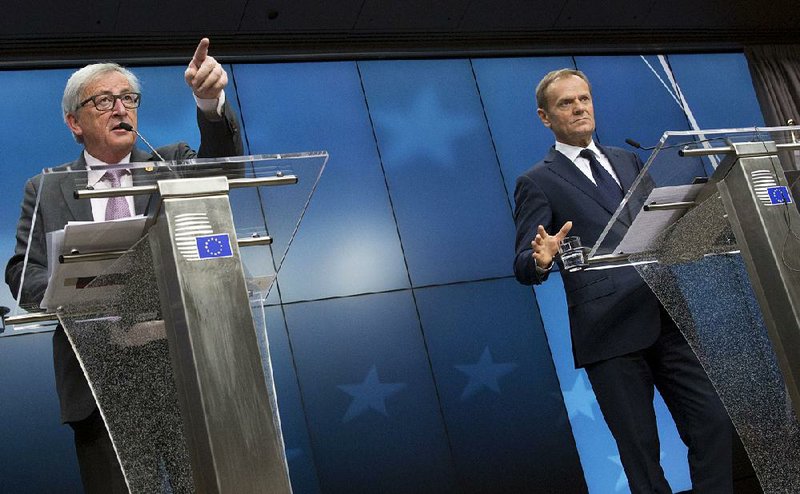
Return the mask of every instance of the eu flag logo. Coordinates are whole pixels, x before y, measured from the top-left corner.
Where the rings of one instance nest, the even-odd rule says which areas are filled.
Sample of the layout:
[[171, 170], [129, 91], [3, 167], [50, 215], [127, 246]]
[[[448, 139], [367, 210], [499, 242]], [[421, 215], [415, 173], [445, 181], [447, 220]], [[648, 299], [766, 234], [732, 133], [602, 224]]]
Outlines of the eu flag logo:
[[228, 257], [232, 257], [232, 250], [230, 240], [228, 234], [217, 234], [215, 235], [199, 236], [195, 238], [199, 256], [200, 259], [206, 259]]
[[771, 203], [771, 205], [786, 204], [792, 203], [791, 195], [790, 195], [788, 187], [784, 186], [777, 186], [775, 187], [768, 187], [767, 190]]

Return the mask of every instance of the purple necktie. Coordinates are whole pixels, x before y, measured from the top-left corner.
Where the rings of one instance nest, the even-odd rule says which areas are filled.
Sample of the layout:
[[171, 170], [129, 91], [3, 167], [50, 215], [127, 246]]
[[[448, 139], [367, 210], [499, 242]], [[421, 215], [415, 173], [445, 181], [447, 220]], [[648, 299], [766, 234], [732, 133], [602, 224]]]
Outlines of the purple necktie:
[[[127, 201], [124, 196], [119, 196], [115, 197], [110, 197], [108, 200], [105, 215], [105, 220], [112, 220], [122, 218], [130, 217], [131, 215], [130, 209]], [[116, 188], [120, 187], [120, 176], [125, 173], [127, 173], [127, 170], [117, 169], [113, 170], [109, 170], [103, 175], [102, 180], [110, 182], [112, 188]]]

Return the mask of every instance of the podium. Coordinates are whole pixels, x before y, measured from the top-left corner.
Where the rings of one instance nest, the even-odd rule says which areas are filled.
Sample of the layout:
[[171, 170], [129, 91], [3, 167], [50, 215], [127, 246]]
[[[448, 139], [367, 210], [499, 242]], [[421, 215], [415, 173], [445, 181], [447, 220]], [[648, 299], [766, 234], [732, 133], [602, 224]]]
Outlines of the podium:
[[634, 265], [680, 328], [714, 384], [734, 424], [765, 492], [800, 492], [800, 270], [800, 212], [790, 190], [798, 184], [792, 161], [785, 159], [800, 149], [794, 134], [800, 135], [799, 126], [755, 129], [729, 129], [665, 133], [599, 239], [588, 253], [589, 269], [613, 268], [618, 265]]
[[[68, 202], [84, 208], [92, 198], [133, 195], [137, 212], [147, 211], [142, 237], [127, 249], [76, 250], [65, 244], [50, 256], [51, 281], [59, 269], [72, 274], [59, 278], [58, 305], [42, 312], [36, 307], [19, 305], [6, 320], [13, 331], [27, 331], [31, 325], [57, 321], [63, 326], [102, 414], [130, 492], [291, 493], [291, 489], [270, 362], [264, 308], [269, 300], [277, 302], [273, 287], [326, 163], [327, 152], [125, 164], [133, 177], [134, 187], [99, 190], [87, 189], [86, 171], [45, 170], [40, 177], [34, 217], [49, 193], [61, 189], [75, 196]], [[41, 258], [29, 249], [22, 272], [31, 281], [42, 275]], [[96, 237], [84, 245], [114, 245], [102, 223], [90, 224]], [[24, 280], [16, 300], [26, 300]], [[31, 229], [35, 236], [47, 227], [34, 224]]]

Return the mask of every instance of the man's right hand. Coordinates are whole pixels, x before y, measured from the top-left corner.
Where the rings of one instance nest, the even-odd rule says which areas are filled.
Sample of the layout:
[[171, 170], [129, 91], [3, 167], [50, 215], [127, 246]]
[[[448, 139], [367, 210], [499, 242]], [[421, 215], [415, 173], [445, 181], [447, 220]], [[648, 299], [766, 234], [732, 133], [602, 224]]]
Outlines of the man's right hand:
[[203, 38], [199, 43], [193, 57], [184, 73], [186, 82], [191, 88], [196, 97], [200, 99], [215, 99], [219, 98], [221, 93], [228, 83], [227, 73], [219, 62], [208, 54], [210, 42], [208, 38]]
[[530, 243], [533, 250], [532, 256], [539, 267], [543, 269], [547, 269], [551, 266], [553, 259], [558, 253], [558, 247], [560, 242], [565, 238], [572, 227], [572, 221], [567, 221], [555, 235], [549, 235], [541, 224], [538, 227], [535, 239]]

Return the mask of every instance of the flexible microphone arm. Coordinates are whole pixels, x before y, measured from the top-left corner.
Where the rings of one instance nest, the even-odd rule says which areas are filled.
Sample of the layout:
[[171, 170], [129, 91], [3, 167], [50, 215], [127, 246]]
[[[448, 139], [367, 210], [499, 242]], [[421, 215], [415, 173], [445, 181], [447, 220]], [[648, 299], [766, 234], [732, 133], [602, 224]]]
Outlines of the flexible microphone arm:
[[125, 122], [121, 122], [118, 127], [124, 130], [135, 133], [150, 149], [162, 162], [166, 161], [146, 139], [134, 128], [129, 124]]
[[650, 150], [655, 149], [656, 146], [643, 146], [638, 142], [632, 139], [626, 137], [625, 141], [626, 143], [635, 148], [645, 150]]

